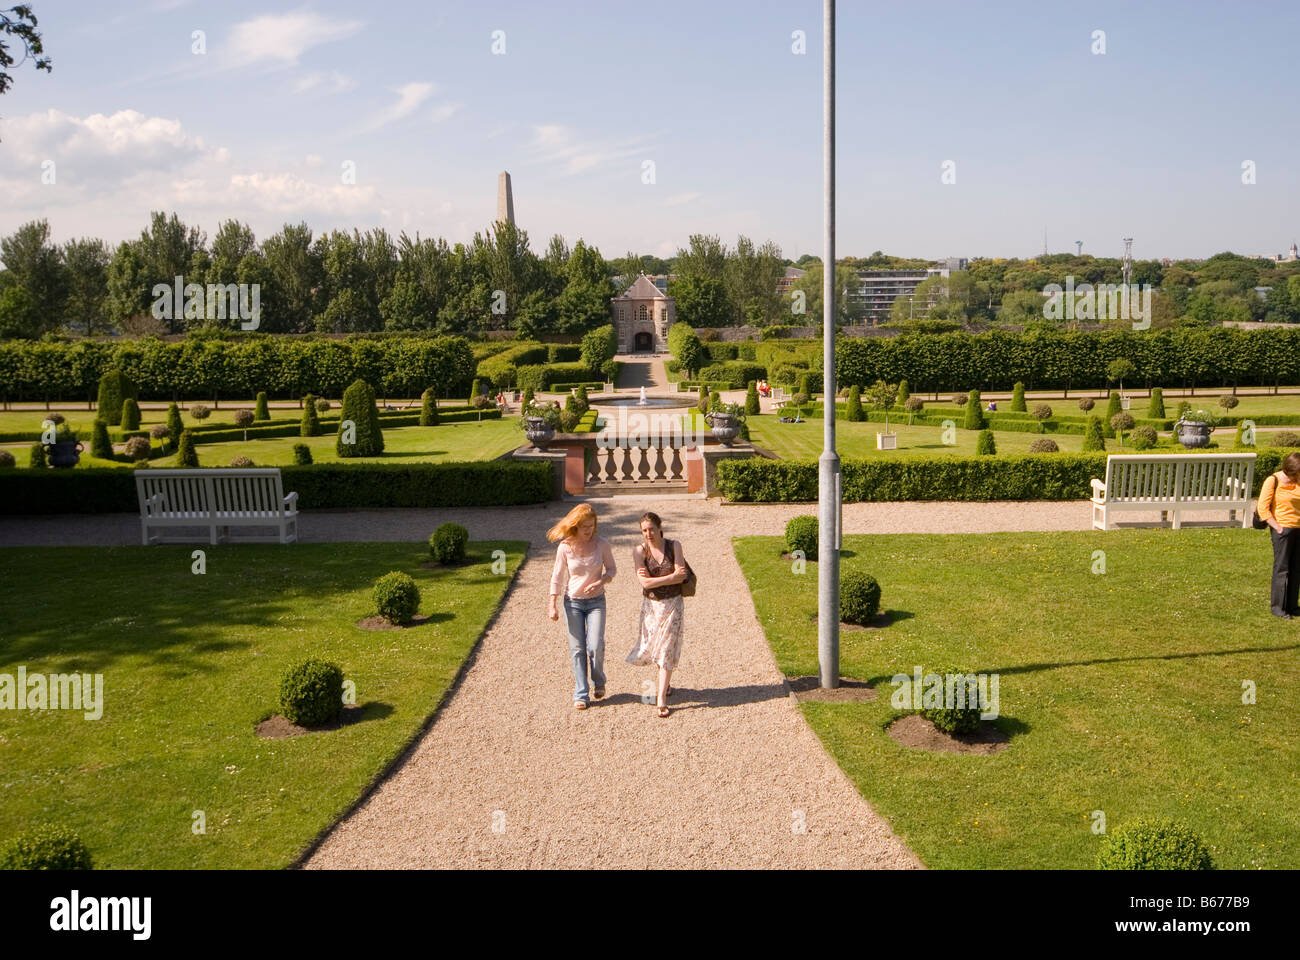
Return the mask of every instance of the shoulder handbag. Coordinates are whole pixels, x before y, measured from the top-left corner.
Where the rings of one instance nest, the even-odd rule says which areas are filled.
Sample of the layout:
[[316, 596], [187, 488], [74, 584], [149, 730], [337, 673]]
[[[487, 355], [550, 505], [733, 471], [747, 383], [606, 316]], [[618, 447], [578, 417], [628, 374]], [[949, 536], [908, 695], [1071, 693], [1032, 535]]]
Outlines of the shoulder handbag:
[[[685, 597], [690, 597], [694, 596], [696, 592], [697, 580], [695, 573], [689, 564], [689, 562], [685, 562], [687, 577], [680, 585], [681, 589], [681, 595]], [[677, 556], [678, 543], [674, 541], [674, 557]]]
[[[1257, 529], [1265, 529], [1269, 526], [1267, 522], [1261, 518], [1256, 507], [1253, 515], [1252, 526]], [[1266, 487], [1270, 480], [1273, 482], [1273, 491], [1270, 497], [1270, 505], [1273, 502], [1276, 492], [1277, 481], [1276, 474], [1271, 474], [1269, 478], [1263, 482]]]

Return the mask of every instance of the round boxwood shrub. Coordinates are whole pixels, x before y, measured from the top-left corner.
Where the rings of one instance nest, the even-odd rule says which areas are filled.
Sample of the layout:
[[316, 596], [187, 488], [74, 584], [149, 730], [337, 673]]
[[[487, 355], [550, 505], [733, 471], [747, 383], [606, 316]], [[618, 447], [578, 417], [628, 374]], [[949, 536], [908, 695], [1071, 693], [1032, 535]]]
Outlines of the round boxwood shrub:
[[1044, 437], [1034, 438], [1028, 448], [1028, 453], [1054, 453], [1060, 451], [1056, 442], [1050, 438]]
[[1035, 405], [1032, 411], [1032, 416], [1040, 421], [1050, 419], [1053, 414], [1052, 408], [1048, 404], [1041, 403]]
[[328, 399], [320, 398], [315, 400], [315, 407], [318, 413], [323, 414], [328, 412], [333, 408], [331, 403]]
[[1270, 442], [1272, 446], [1282, 448], [1289, 448], [1300, 447], [1300, 432], [1288, 430], [1279, 430], [1272, 433]]
[[408, 623], [418, 611], [420, 600], [420, 592], [415, 582], [407, 573], [393, 571], [379, 578], [375, 583], [373, 597], [379, 614], [394, 624]]
[[[971, 671], [959, 669], [937, 671], [944, 679], [944, 704], [938, 708], [922, 709], [921, 714], [938, 729], [948, 734], [962, 734], [973, 733], [979, 728], [981, 711], [978, 702], [978, 693], [964, 680], [961, 685], [966, 694], [966, 706], [960, 706], [955, 702], [949, 705], [946, 700], [949, 687], [949, 678], [958, 675], [965, 677], [974, 676]], [[971, 704], [972, 697], [977, 701]]]
[[262, 421], [266, 421], [271, 419], [269, 413], [267, 392], [261, 391], [256, 395], [254, 416], [255, 420]]
[[439, 563], [446, 564], [463, 561], [468, 540], [468, 532], [466, 528], [452, 521], [439, 526], [429, 537], [429, 545], [432, 558]]
[[785, 538], [788, 552], [803, 551], [805, 558], [809, 560], [816, 560], [818, 549], [818, 520], [817, 516], [802, 515], [791, 518], [786, 527]]
[[124, 452], [127, 459], [133, 462], [148, 459], [151, 452], [151, 445], [149, 440], [143, 437], [135, 436], [127, 439], [124, 448]]
[[7, 450], [0, 450], [0, 469], [6, 469], [16, 467], [16, 462], [12, 453]]
[[310, 447], [304, 443], [296, 443], [293, 447], [293, 461], [295, 465], [309, 465], [313, 463]]
[[1157, 431], [1152, 427], [1148, 425], [1137, 426], [1132, 432], [1131, 437], [1132, 444], [1135, 449], [1142, 450], [1150, 449], [1156, 445], [1158, 437]]
[[1167, 818], [1140, 818], [1122, 825], [1109, 835], [1103, 843], [1097, 862], [1098, 869], [1109, 870], [1213, 870], [1214, 866], [1207, 845], [1184, 823]]
[[977, 436], [976, 451], [976, 455], [995, 455], [997, 451], [993, 431], [988, 429], [980, 430]]
[[1218, 403], [1225, 411], [1229, 411], [1239, 405], [1239, 398], [1230, 394], [1218, 397]]
[[120, 427], [124, 430], [135, 430], [139, 429], [141, 416], [139, 407], [137, 401], [133, 398], [129, 397], [123, 400]]
[[1082, 397], [1077, 402], [1079, 409], [1086, 414], [1095, 407], [1095, 399], [1088, 397]]
[[342, 710], [343, 674], [340, 666], [316, 659], [309, 659], [298, 664], [285, 673], [280, 683], [280, 706], [282, 714], [291, 722], [306, 727], [317, 726], [335, 720]]
[[205, 420], [210, 416], [211, 410], [206, 404], [196, 403], [191, 406], [190, 411], [191, 417], [196, 420]]
[[256, 465], [249, 456], [240, 455], [240, 456], [233, 457], [228, 466], [236, 468], [250, 468]]
[[856, 571], [848, 571], [841, 576], [840, 591], [840, 619], [844, 622], [861, 625], [868, 623], [880, 610], [881, 589], [875, 578], [868, 574]]
[[233, 419], [235, 425], [242, 428], [246, 428], [250, 426], [254, 423], [255, 417], [254, 412], [246, 409], [241, 409], [234, 412]]
[[67, 828], [52, 824], [45, 824], [16, 837], [0, 853], [0, 870], [93, 870], [93, 859], [89, 850], [77, 833]]

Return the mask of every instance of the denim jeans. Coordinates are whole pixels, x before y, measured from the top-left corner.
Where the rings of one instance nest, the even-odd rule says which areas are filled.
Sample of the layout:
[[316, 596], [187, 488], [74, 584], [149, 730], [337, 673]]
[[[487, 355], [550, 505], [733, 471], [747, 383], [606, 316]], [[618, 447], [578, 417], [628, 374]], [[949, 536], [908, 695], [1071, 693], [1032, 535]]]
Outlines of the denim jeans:
[[578, 599], [565, 596], [563, 602], [575, 683], [573, 700], [589, 702], [588, 669], [589, 663], [591, 684], [598, 688], [604, 688], [606, 681], [603, 665], [604, 657], [604, 631], [606, 615], [606, 599], [603, 594], [594, 598]]

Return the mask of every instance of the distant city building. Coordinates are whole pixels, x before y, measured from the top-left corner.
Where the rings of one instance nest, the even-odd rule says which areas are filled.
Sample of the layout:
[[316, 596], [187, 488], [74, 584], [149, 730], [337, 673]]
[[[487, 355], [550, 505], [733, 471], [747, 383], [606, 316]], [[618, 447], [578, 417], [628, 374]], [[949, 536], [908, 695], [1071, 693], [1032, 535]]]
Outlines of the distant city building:
[[620, 295], [611, 299], [612, 314], [617, 336], [619, 353], [640, 352], [665, 352], [667, 332], [675, 320], [675, 301], [658, 286], [651, 277], [643, 274]]
[[[847, 299], [851, 316], [861, 317], [863, 322], [874, 326], [890, 320], [893, 302], [901, 297], [911, 297], [920, 283], [933, 276], [949, 277], [952, 272], [966, 270], [969, 263], [968, 258], [953, 257], [937, 260], [937, 266], [923, 269], [889, 270], [860, 270], [855, 274], [856, 286], [848, 291]], [[926, 305], [927, 309], [935, 300], [929, 300]]]
[[1294, 262], [1300, 259], [1300, 250], [1294, 241], [1290, 248], [1287, 256], [1278, 255], [1274, 258], [1276, 262]]
[[789, 293], [793, 286], [794, 282], [805, 275], [806, 271], [796, 267], [786, 267], [783, 277], [777, 279], [777, 294], [784, 295]]

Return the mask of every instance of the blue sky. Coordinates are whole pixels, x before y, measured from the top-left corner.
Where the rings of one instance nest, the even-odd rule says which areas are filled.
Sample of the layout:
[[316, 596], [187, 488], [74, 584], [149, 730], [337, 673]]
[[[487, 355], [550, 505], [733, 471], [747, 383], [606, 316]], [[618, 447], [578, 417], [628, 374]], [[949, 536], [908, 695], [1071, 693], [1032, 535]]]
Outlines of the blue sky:
[[[32, 0], [55, 72], [37, 74], [25, 65], [0, 103], [0, 234], [33, 217], [48, 217], [58, 239], [95, 234], [114, 242], [139, 234], [151, 209], [173, 209], [211, 234], [227, 216], [250, 222], [260, 238], [290, 220], [321, 229], [378, 226], [465, 241], [495, 218], [496, 173], [508, 168], [514, 180], [516, 218], [539, 250], [554, 232], [597, 244], [608, 258], [634, 251], [670, 255], [694, 231], [775, 240], [789, 257], [821, 252], [821, 3], [809, 2], [420, 2], [334, 3]], [[1129, 235], [1137, 257], [1204, 257], [1221, 250], [1273, 254], [1300, 237], [1300, 129], [1295, 66], [1300, 13], [1294, 5], [1254, 3], [841, 3], [839, 19], [838, 253], [865, 255], [876, 249], [909, 256], [1032, 256], [1048, 248], [1117, 256]], [[1094, 30], [1105, 30], [1105, 54], [1092, 54]], [[795, 30], [805, 30], [807, 53], [793, 53]], [[1256, 184], [1242, 184], [1244, 161], [1255, 163]], [[956, 183], [941, 183], [944, 161], [955, 163]], [[205, 31], [206, 53], [193, 53], [195, 29]], [[493, 31], [504, 31], [505, 54], [493, 54]], [[40, 182], [46, 160], [54, 160], [55, 183]], [[644, 162], [654, 163], [654, 183], [643, 183]], [[355, 183], [342, 182], [348, 162], [355, 165]]]

